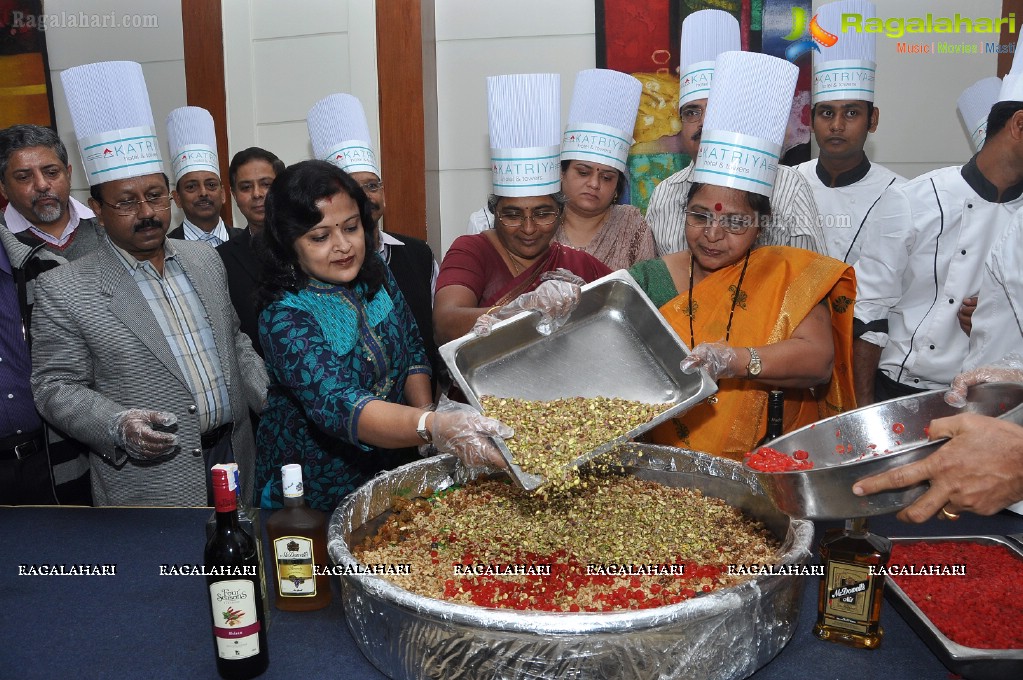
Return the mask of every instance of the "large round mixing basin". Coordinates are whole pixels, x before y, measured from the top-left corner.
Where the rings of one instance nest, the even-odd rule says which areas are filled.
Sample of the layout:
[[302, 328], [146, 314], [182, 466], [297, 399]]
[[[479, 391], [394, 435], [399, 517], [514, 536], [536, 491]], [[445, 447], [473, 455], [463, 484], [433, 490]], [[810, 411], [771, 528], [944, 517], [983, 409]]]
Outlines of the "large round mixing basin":
[[[773, 658], [789, 640], [795, 627], [805, 575], [768, 575], [674, 605], [615, 613], [552, 613], [483, 608], [446, 602], [413, 594], [375, 575], [342, 575], [342, 595], [349, 628], [364, 654], [391, 679], [521, 679], [556, 678], [563, 680], [702, 678], [745, 678]], [[809, 560], [813, 524], [784, 516], [761, 494], [753, 477], [733, 462], [683, 450], [643, 445], [622, 456], [629, 474], [669, 486], [694, 488], [724, 500], [762, 522], [783, 543], [778, 560], [780, 565], [804, 565]], [[389, 510], [392, 494], [413, 495], [467, 481], [470, 476], [454, 458], [445, 456], [417, 462], [378, 476], [348, 497], [332, 516], [329, 532], [329, 552], [333, 562], [351, 572], [358, 564], [348, 548], [353, 531]]]

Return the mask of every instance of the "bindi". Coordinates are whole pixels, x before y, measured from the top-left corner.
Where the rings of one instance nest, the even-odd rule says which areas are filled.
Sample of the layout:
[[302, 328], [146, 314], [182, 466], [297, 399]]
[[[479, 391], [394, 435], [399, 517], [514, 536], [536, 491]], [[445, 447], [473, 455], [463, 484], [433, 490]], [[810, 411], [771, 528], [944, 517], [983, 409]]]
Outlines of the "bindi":
[[714, 210], [720, 212], [722, 209], [722, 204], [720, 203], [715, 203]]

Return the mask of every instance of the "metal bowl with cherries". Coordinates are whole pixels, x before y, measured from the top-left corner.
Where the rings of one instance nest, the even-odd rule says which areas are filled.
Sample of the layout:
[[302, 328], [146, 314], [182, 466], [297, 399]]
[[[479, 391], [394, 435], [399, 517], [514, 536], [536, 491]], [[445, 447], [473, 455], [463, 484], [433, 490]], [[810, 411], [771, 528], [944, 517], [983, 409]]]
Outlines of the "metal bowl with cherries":
[[927, 428], [933, 419], [968, 412], [1007, 419], [1023, 425], [1023, 385], [1014, 383], [988, 383], [972, 386], [969, 391], [967, 405], [960, 410], [945, 403], [942, 389], [894, 399], [833, 416], [789, 433], [770, 442], [770, 447], [788, 456], [804, 450], [814, 467], [808, 470], [754, 473], [765, 492], [782, 512], [793, 517], [822, 520], [873, 516], [897, 511], [910, 504], [926, 491], [926, 484], [860, 497], [851, 492], [856, 481], [921, 459], [936, 451], [945, 440], [928, 441]]

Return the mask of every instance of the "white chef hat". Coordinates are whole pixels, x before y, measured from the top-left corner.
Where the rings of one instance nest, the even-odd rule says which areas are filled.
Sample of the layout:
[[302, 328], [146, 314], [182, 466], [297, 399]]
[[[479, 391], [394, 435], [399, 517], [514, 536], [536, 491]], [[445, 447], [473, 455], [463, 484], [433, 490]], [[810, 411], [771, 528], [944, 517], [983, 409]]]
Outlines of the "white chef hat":
[[733, 15], [721, 10], [708, 9], [694, 12], [684, 19], [681, 29], [680, 66], [680, 88], [679, 107], [694, 100], [707, 98], [714, 74], [714, 62], [720, 53], [741, 50], [740, 28], [739, 23]]
[[1020, 58], [1020, 53], [1019, 48], [1022, 47], [1018, 41], [1009, 73], [1004, 76], [997, 102], [1008, 101], [1023, 101], [1023, 59]]
[[337, 93], [320, 100], [307, 113], [307, 126], [315, 157], [332, 163], [348, 173], [357, 172], [369, 172], [381, 177], [378, 163], [370, 139], [370, 134], [363, 106], [357, 98], [347, 93]]
[[988, 116], [993, 105], [998, 101], [1003, 81], [999, 77], [992, 76], [980, 80], [965, 89], [960, 95], [957, 102], [957, 108], [970, 135], [971, 143], [974, 152], [978, 151], [983, 145], [986, 138]]
[[745, 52], [726, 52], [719, 56], [715, 65], [715, 74], [705, 115], [701, 141], [694, 168], [693, 181], [735, 188], [772, 196], [799, 69], [790, 62], [764, 54]]
[[822, 101], [855, 100], [874, 101], [876, 62], [875, 34], [863, 31], [842, 31], [842, 15], [855, 14], [862, 16], [864, 21], [877, 17], [874, 4], [865, 0], [839, 0], [820, 7], [811, 30], [821, 50], [813, 55], [814, 74], [812, 100], [814, 104]]
[[556, 74], [520, 74], [487, 77], [489, 130], [494, 194], [501, 196], [537, 196], [553, 194], [560, 190], [560, 151], [561, 131], [560, 108], [560, 76]]
[[562, 140], [561, 160], [585, 160], [610, 166], [622, 172], [626, 172], [629, 149], [634, 142], [632, 134], [635, 124], [643, 84], [631, 75], [612, 70], [600, 69], [589, 69], [578, 72], [569, 112], [569, 121]]
[[137, 62], [112, 61], [88, 64], [67, 69], [60, 74], [82, 158], [87, 180], [90, 186], [110, 181], [164, 172], [156, 130], [142, 68]]
[[199, 107], [187, 106], [172, 110], [166, 119], [168, 146], [172, 159], [171, 164], [174, 184], [178, 182], [185, 174], [198, 171], [212, 172], [219, 177], [220, 173], [216, 136], [213, 117], [208, 111]]

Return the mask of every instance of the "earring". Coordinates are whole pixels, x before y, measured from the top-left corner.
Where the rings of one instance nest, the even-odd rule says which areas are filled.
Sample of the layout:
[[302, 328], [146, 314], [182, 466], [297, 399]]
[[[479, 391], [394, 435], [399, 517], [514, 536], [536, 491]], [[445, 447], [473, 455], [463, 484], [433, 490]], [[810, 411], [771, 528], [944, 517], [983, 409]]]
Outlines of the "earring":
[[616, 191], [613, 196], [612, 203], [613, 204], [617, 203], [619, 196], [618, 192]]

